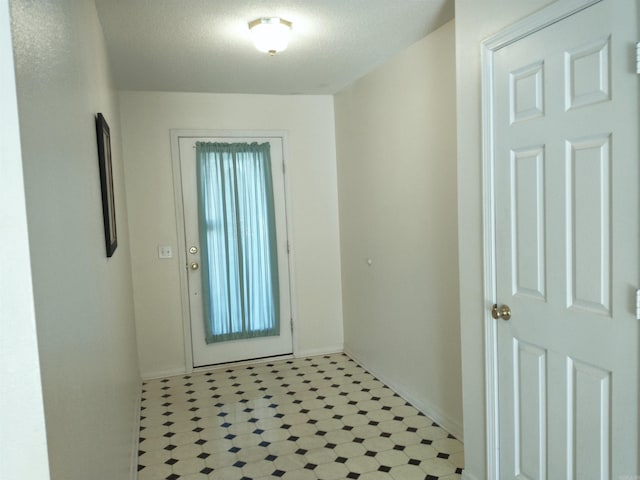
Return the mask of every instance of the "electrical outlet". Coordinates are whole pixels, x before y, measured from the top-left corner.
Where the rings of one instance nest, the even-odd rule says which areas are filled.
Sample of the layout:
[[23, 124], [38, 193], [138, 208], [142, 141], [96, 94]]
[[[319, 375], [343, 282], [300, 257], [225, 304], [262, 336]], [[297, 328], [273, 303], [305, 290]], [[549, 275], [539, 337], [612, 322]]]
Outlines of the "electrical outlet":
[[172, 247], [170, 246], [159, 246], [158, 249], [158, 257], [161, 259], [167, 259], [172, 258], [173, 254], [172, 253]]

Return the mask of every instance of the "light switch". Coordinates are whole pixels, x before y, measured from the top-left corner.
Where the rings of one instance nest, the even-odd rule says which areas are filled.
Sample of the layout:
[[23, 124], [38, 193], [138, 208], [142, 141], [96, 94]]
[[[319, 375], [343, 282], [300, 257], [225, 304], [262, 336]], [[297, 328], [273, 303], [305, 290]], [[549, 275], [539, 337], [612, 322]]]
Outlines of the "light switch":
[[158, 257], [161, 259], [167, 259], [172, 258], [173, 255], [171, 246], [159, 246], [158, 249]]

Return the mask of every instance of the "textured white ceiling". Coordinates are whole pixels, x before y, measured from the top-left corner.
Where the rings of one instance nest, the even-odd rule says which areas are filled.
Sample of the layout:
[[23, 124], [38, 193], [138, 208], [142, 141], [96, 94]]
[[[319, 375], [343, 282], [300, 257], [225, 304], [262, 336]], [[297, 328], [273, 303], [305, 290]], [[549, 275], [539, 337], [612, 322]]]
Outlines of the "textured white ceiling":
[[[453, 18], [454, 0], [151, 0], [95, 0], [105, 36], [117, 88], [125, 90], [141, 90], [232, 93], [288, 94], [328, 94], [335, 93], [370, 71], [398, 52]], [[279, 16], [293, 22], [289, 48], [273, 57], [257, 51], [252, 44], [247, 24], [251, 20], [266, 16]]]

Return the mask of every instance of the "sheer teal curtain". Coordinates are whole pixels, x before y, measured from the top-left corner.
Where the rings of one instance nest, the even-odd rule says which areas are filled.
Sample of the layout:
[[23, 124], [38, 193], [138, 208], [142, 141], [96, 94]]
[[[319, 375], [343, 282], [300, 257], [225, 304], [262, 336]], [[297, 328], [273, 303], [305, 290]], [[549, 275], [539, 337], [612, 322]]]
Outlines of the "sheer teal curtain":
[[206, 339], [209, 343], [279, 334], [279, 294], [275, 216], [269, 143], [218, 143], [196, 142], [198, 211], [201, 257], [202, 293]]

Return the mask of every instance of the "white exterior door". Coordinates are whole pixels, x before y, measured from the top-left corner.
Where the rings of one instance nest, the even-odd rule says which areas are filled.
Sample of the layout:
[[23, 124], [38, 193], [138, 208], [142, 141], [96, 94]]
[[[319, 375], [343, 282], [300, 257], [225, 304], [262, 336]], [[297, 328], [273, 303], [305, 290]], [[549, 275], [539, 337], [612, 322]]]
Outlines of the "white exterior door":
[[509, 306], [511, 319], [497, 319], [499, 435], [499, 470], [501, 479], [639, 479], [639, 322], [636, 318], [635, 293], [639, 280], [639, 166], [638, 77], [635, 73], [635, 43], [638, 39], [638, 14], [635, 0], [604, 0], [497, 50], [494, 55], [492, 103], [493, 111], [497, 307]]
[[[283, 138], [225, 137], [206, 137], [186, 136], [178, 138], [182, 198], [184, 217], [185, 251], [188, 286], [191, 343], [194, 367], [281, 355], [292, 354], [291, 309], [285, 190], [283, 160]], [[207, 344], [203, 314], [201, 268], [207, 268], [201, 263], [198, 226], [198, 208], [196, 182], [196, 154], [195, 145], [197, 141], [230, 143], [245, 142], [270, 142], [273, 183], [274, 203], [276, 214], [277, 247], [280, 300], [280, 335], [221, 342]]]

